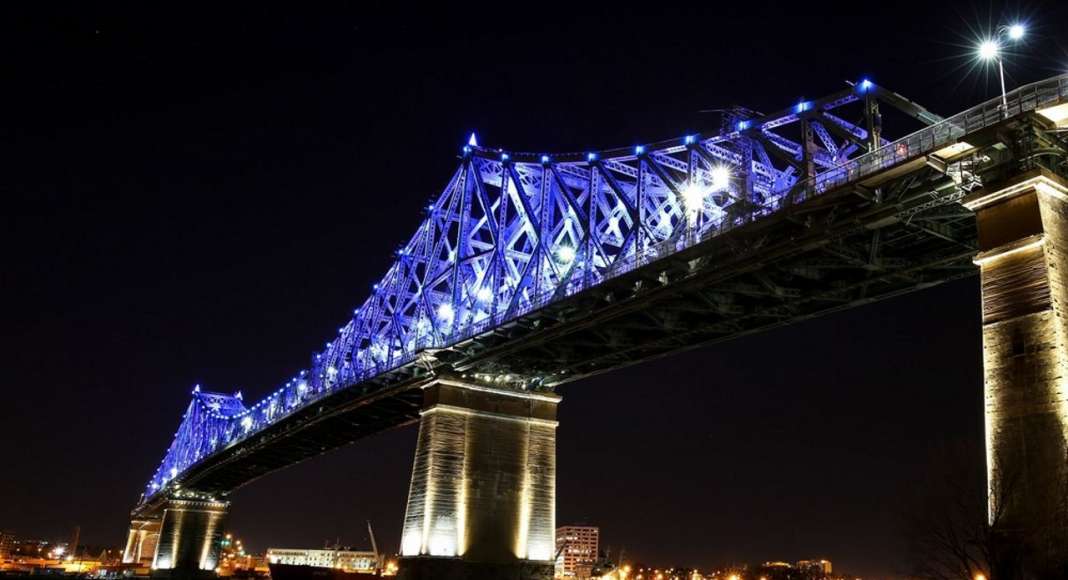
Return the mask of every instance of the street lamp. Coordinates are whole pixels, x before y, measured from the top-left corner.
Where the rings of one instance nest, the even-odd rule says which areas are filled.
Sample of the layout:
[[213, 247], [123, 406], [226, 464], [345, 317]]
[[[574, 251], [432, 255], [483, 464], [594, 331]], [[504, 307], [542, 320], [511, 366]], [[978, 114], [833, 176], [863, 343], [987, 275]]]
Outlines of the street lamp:
[[977, 48], [978, 57], [984, 61], [996, 61], [998, 67], [1002, 98], [1002, 107], [1004, 119], [1008, 117], [1008, 107], [1004, 71], [1003, 60], [1000, 54], [1004, 40], [1018, 41], [1023, 38], [1026, 32], [1026, 27], [1020, 23], [1016, 23], [1009, 26], [1000, 26], [994, 38], [989, 38], [982, 41]]

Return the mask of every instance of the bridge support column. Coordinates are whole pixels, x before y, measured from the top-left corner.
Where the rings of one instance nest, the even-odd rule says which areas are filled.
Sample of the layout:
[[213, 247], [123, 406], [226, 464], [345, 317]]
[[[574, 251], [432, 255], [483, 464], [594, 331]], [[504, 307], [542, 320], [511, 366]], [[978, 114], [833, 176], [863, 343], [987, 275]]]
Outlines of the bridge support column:
[[980, 251], [975, 261], [981, 268], [984, 379], [987, 451], [989, 518], [995, 532], [995, 578], [1000, 567], [1003, 577], [1060, 577], [1068, 568], [1068, 397], [1068, 187], [1057, 177], [1038, 169], [971, 195], [964, 203], [977, 213]]
[[220, 548], [229, 502], [197, 497], [167, 499], [159, 526], [158, 544], [152, 564], [153, 576], [177, 579], [201, 578], [214, 575], [219, 562]]
[[147, 567], [151, 566], [156, 552], [160, 529], [160, 520], [156, 518], [136, 518], [132, 520], [123, 556], [123, 564], [135, 564]]
[[560, 399], [556, 394], [494, 388], [442, 378], [424, 389], [424, 402], [406, 514], [402, 531], [400, 577], [405, 580], [516, 579], [551, 579], [553, 575], [555, 516], [555, 461], [556, 409]]

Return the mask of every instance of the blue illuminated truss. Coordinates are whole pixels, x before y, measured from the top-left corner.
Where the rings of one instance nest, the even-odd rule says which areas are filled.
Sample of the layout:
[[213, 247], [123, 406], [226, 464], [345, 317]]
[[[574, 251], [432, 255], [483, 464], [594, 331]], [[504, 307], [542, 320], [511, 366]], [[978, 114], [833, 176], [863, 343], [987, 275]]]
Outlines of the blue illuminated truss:
[[[448, 346], [599, 283], [852, 180], [876, 167], [887, 166], [916, 152], [884, 145], [871, 104], [880, 88], [864, 80], [851, 88], [821, 100], [800, 102], [774, 115], [761, 115], [741, 109], [726, 114], [722, 130], [713, 136], [694, 135], [622, 149], [557, 155], [508, 152], [481, 147], [473, 136], [463, 148], [460, 164], [441, 194], [426, 209], [426, 216], [364, 303], [305, 369], [249, 408], [239, 397], [196, 391], [171, 446], [145, 490], [145, 499], [159, 492], [190, 466], [238, 442], [317, 399], [414, 360], [421, 351]], [[846, 120], [847, 116], [868, 120], [864, 127]]]

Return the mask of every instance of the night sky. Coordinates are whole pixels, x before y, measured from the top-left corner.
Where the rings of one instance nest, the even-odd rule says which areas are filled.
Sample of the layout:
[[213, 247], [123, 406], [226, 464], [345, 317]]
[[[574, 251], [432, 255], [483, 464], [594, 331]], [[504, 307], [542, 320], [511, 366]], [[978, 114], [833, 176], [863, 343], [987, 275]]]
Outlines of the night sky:
[[[972, 66], [971, 44], [980, 32], [1021, 16], [1032, 22], [1030, 41], [1007, 62], [1010, 86], [1050, 76], [1068, 68], [1068, 4], [1057, 2], [1001, 6], [986, 4], [854, 2], [851, 9], [827, 4], [714, 3], [648, 3], [636, 8], [592, 3], [452, 4], [446, 13], [396, 1], [385, 5], [289, 3], [286, 9], [200, 7], [179, 3], [2, 15], [1, 284], [0, 529], [59, 540], [80, 524], [83, 542], [118, 545], [124, 540], [128, 512], [168, 445], [195, 383], [255, 400], [300, 368], [364, 298], [421, 219], [421, 208], [446, 185], [468, 132], [477, 131], [482, 144], [529, 151], [576, 151], [634, 144], [718, 128], [718, 116], [698, 111], [739, 104], [767, 112], [835, 91], [864, 76], [946, 115], [996, 94], [995, 77]], [[962, 443], [983, 461], [978, 281], [969, 280], [564, 386], [559, 434], [558, 522], [599, 524], [603, 543], [647, 563], [691, 565], [826, 556], [839, 568], [872, 577], [901, 572], [907, 563], [901, 520], [938, 447]], [[320, 546], [326, 539], [367, 546], [364, 520], [372, 520], [383, 548], [397, 549], [415, 441], [414, 428], [393, 431], [261, 479], [235, 494], [230, 523], [251, 548]]]

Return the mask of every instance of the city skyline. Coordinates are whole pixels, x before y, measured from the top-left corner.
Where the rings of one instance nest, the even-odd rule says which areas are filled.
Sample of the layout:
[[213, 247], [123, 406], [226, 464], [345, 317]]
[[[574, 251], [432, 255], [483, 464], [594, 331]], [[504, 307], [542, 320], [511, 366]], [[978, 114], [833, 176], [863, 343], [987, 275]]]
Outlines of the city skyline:
[[[428, 197], [436, 195], [471, 132], [489, 146], [554, 151], [601, 149], [718, 130], [719, 117], [700, 110], [738, 104], [770, 112], [844, 87], [844, 81], [868, 78], [944, 115], [996, 95], [996, 80], [962, 46], [977, 31], [1008, 18], [1030, 17], [1035, 40], [1010, 65], [1013, 86], [1064, 71], [1068, 53], [1047, 23], [1065, 17], [1063, 6], [958, 14], [950, 9], [907, 30], [903, 14], [874, 8], [816, 16], [790, 7], [755, 39], [746, 13], [718, 12], [724, 28], [702, 45], [695, 13], [667, 12], [655, 22], [675, 27], [617, 44], [610, 28], [633, 30], [642, 20], [629, 10], [587, 17], [603, 23], [586, 46], [540, 44], [550, 27], [525, 21], [506, 32], [487, 22], [442, 14], [438, 25], [412, 21], [391, 10], [323, 10], [291, 20], [269, 10], [222, 14], [212, 23], [88, 9], [77, 15], [13, 19], [24, 27], [11, 41], [30, 44], [30, 32], [54, 41], [14, 69], [22, 115], [10, 128], [13, 202], [7, 247], [16, 249], [5, 284], [14, 296], [4, 341], [11, 368], [10, 405], [0, 419], [0, 436], [16, 443], [0, 488], [0, 529], [46, 537], [81, 524], [89, 544], [121, 543], [128, 514], [165, 447], [194, 386], [259, 399], [295, 370], [365, 296], [413, 225]], [[978, 283], [975, 278], [586, 379], [560, 390], [556, 521], [595, 521], [639, 560], [655, 562], [798, 561], [820, 553], [867, 577], [891, 574], [907, 554], [900, 517], [936, 470], [940, 450], [962, 448], [972, 468], [984, 462]], [[239, 490], [229, 521], [257, 549], [339, 536], [354, 545], [366, 519], [374, 521], [385, 549], [397, 550], [415, 449], [414, 430], [407, 426], [274, 474]], [[831, 28], [873, 19], [901, 31], [895, 40], [878, 36], [861, 48], [829, 54], [835, 42], [812, 39], [820, 70], [796, 70], [806, 61], [779, 38], [799, 26]], [[629, 60], [652, 72], [647, 87], [624, 82]], [[668, 57], [696, 53], [714, 72], [695, 72]], [[584, 27], [561, 23], [551, 34], [581, 37]], [[531, 71], [544, 69], [551, 87], [532, 88]], [[482, 56], [481, 46], [499, 46], [500, 57]], [[409, 158], [420, 159], [421, 172], [408, 175]]]

